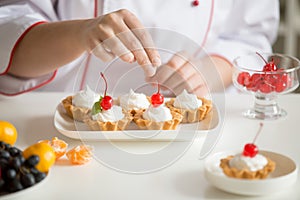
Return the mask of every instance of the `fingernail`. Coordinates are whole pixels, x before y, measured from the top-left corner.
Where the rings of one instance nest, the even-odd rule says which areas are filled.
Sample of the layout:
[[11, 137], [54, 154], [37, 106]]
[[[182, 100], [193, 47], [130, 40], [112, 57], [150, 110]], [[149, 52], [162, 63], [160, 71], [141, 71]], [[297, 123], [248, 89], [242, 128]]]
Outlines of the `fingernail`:
[[152, 64], [156, 67], [160, 66], [161, 65], [161, 61], [160, 57], [156, 57], [152, 60]]
[[133, 54], [129, 53], [129, 54], [124, 55], [124, 60], [125, 60], [130, 63], [134, 62], [135, 58]]
[[143, 65], [145, 76], [147, 77], [151, 77], [155, 75], [156, 71], [156, 67], [154, 67], [151, 65], [145, 65], [144, 67]]

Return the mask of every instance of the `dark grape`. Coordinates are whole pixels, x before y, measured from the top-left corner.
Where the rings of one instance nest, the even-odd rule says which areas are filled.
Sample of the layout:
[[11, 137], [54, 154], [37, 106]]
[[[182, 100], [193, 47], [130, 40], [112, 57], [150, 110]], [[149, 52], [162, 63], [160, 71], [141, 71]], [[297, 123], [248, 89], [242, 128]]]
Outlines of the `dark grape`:
[[21, 166], [21, 164], [22, 164], [20, 159], [18, 158], [20, 157], [15, 157], [11, 159], [9, 165], [14, 169], [17, 171], [18, 171]]
[[25, 173], [27, 174], [23, 174], [21, 177], [21, 182], [24, 187], [29, 187], [35, 184], [35, 179], [34, 175], [30, 173]]
[[36, 183], [37, 183], [43, 180], [46, 176], [46, 174], [41, 172], [39, 172], [33, 176], [35, 176], [35, 179]]
[[1, 177], [0, 180], [0, 192], [2, 187], [3, 189], [3, 187], [5, 183], [5, 182]]
[[11, 146], [10, 144], [5, 143], [4, 146], [4, 150], [8, 150]]
[[22, 154], [22, 151], [15, 147], [12, 147], [8, 149], [8, 151], [12, 157], [18, 156]]
[[18, 175], [17, 174], [16, 170], [12, 169], [7, 169], [5, 175], [6, 179], [9, 180], [16, 179], [14, 178]]
[[23, 187], [19, 180], [20, 179], [15, 179], [10, 181], [9, 180], [7, 187], [8, 192], [15, 192], [23, 189]]
[[0, 149], [4, 149], [5, 147], [5, 145], [6, 143], [2, 141], [0, 141]]
[[8, 151], [4, 150], [0, 150], [0, 158], [9, 159], [10, 157], [10, 155]]
[[0, 158], [0, 167], [4, 169], [5, 168], [8, 166], [8, 159], [2, 158]]
[[38, 156], [34, 155], [33, 155], [29, 157], [25, 162], [27, 166], [32, 167], [36, 166], [39, 162], [40, 160]]

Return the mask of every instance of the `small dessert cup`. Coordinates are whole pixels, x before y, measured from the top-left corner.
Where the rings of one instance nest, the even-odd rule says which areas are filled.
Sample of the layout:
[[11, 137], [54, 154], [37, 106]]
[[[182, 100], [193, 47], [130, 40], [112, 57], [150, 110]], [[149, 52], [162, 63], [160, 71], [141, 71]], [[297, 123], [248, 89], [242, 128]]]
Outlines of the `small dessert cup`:
[[[244, 116], [252, 119], [269, 120], [275, 120], [286, 116], [287, 112], [278, 105], [277, 100], [278, 95], [289, 93], [295, 90], [299, 85], [299, 72], [300, 64], [299, 60], [291, 56], [280, 54], [263, 54], [253, 53], [247, 55], [241, 56], [235, 59], [233, 63], [234, 65], [232, 79], [235, 86], [242, 91], [253, 95], [255, 100], [253, 108], [246, 110], [243, 114]], [[274, 69], [268, 69], [271, 65]]]
[[182, 123], [191, 123], [198, 122], [204, 119], [211, 110], [212, 108], [212, 102], [209, 100], [202, 98], [198, 97], [198, 99], [202, 101], [202, 105], [196, 109], [192, 109], [178, 108], [174, 106], [174, 104], [175, 98], [171, 98], [168, 102], [165, 103], [166, 105], [171, 111], [179, 113], [183, 116], [181, 124]]
[[139, 128], [145, 130], [145, 129], [152, 130], [175, 130], [182, 120], [182, 115], [176, 112], [171, 111], [172, 118], [171, 120], [163, 121], [157, 121], [145, 119], [142, 114], [146, 111], [144, 110], [139, 110], [135, 115], [133, 120], [137, 125]]
[[69, 96], [62, 100], [62, 104], [65, 109], [68, 116], [73, 119], [77, 121], [83, 122], [88, 116], [91, 110], [91, 109], [83, 107], [74, 106], [72, 103], [73, 96]]

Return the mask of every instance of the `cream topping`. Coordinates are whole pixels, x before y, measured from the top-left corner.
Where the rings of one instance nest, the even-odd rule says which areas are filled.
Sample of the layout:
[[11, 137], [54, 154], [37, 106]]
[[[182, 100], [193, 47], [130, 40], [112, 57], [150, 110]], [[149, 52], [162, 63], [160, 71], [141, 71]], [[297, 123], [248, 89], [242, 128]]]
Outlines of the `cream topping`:
[[115, 122], [120, 120], [124, 118], [124, 113], [123, 115], [122, 108], [119, 106], [114, 105], [108, 110], [102, 110], [102, 112], [100, 112], [94, 115], [92, 115], [92, 119], [95, 120], [105, 122]]
[[239, 155], [236, 155], [231, 159], [229, 163], [230, 167], [235, 168], [239, 170], [247, 169], [250, 171], [257, 171], [264, 168], [267, 165], [268, 161], [264, 155], [258, 154], [254, 157], [244, 156], [241, 154], [237, 154]]
[[149, 106], [149, 108], [144, 111], [143, 116], [144, 119], [153, 121], [160, 122], [165, 121], [172, 120], [172, 116], [170, 110], [166, 107], [163, 105], [161, 105], [157, 107]]
[[182, 93], [176, 97], [174, 102], [174, 106], [178, 108], [189, 109], [193, 110], [198, 108], [202, 106], [202, 101], [200, 99], [199, 100], [195, 94], [190, 94], [184, 89]]
[[145, 95], [141, 93], [135, 93], [131, 88], [129, 92], [130, 93], [121, 96], [120, 99], [120, 106], [126, 110], [131, 110], [146, 109], [149, 107], [150, 103], [147, 99], [146, 95]]
[[87, 85], [85, 89], [80, 91], [76, 94], [73, 96], [72, 100], [72, 104], [75, 106], [87, 108], [92, 108], [95, 102], [99, 100], [100, 96], [100, 95], [96, 93], [89, 88]]

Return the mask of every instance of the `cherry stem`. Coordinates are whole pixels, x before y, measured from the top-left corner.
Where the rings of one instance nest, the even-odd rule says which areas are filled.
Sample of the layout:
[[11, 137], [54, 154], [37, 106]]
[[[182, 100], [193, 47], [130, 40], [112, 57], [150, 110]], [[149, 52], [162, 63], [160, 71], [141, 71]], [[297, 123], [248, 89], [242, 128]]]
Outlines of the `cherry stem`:
[[268, 63], [265, 59], [260, 53], [256, 52], [256, 54], [262, 58], [264, 60], [265, 64], [269, 64]]
[[106, 96], [107, 88], [107, 81], [103, 73], [101, 72], [100, 74], [103, 79], [104, 79], [105, 85], [105, 89], [104, 96]]
[[253, 144], [254, 144], [263, 127], [263, 123], [261, 121], [260, 125], [259, 130], [258, 130], [252, 143]]
[[158, 89], [157, 94], [161, 93], [160, 92], [160, 85], [157, 81], [157, 85]]

